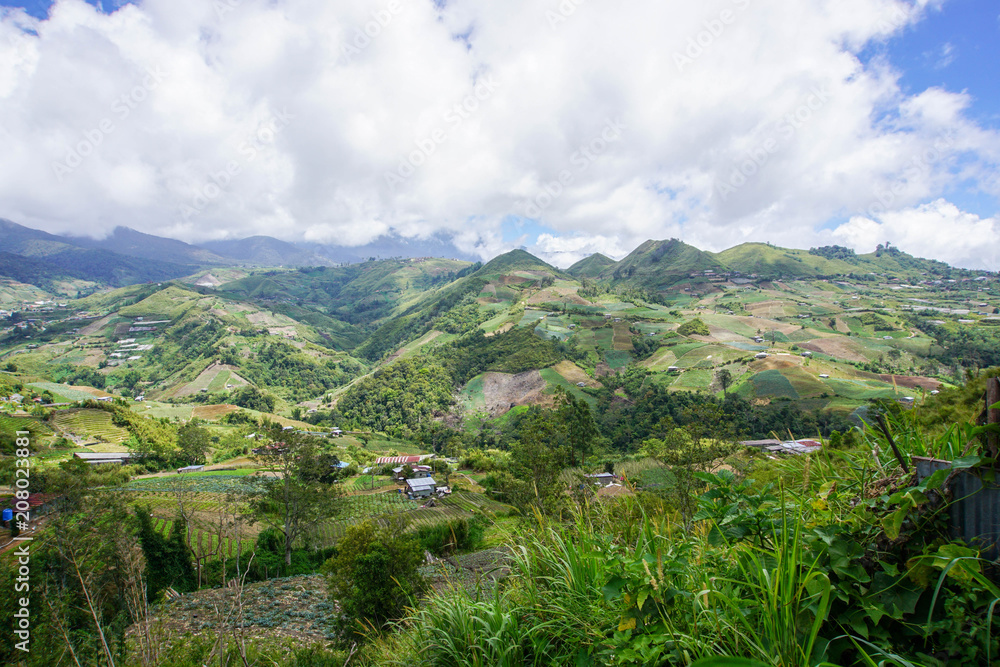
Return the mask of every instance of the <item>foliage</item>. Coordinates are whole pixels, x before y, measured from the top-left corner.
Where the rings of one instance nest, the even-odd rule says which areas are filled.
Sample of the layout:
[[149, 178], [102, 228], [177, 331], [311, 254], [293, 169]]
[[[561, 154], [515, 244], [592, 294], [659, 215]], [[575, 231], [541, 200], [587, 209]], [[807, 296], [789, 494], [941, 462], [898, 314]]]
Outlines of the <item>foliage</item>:
[[404, 427], [415, 431], [436, 413], [447, 409], [452, 403], [452, 385], [450, 377], [441, 365], [422, 359], [401, 359], [358, 382], [345, 393], [338, 405], [341, 412], [349, 415], [360, 427], [386, 432], [395, 432]]
[[853, 249], [836, 245], [829, 245], [816, 248], [810, 248], [808, 253], [829, 259], [837, 259], [847, 261], [855, 260], [857, 256]]
[[416, 532], [416, 537], [420, 543], [422, 549], [439, 556], [449, 555], [458, 551], [471, 551], [479, 547], [483, 540], [485, 528], [485, 521], [479, 516], [471, 519], [462, 518], [432, 525], [421, 525]]
[[256, 456], [257, 462], [277, 472], [278, 476], [248, 479], [244, 481], [249, 513], [252, 520], [280, 530], [284, 538], [285, 565], [290, 567], [294, 543], [323, 520], [330, 518], [338, 509], [341, 492], [325, 475], [316, 473], [328, 460], [318, 449], [316, 442], [312, 438], [292, 433], [276, 433], [271, 437], [283, 439], [274, 448]]
[[706, 336], [710, 336], [710, 331], [707, 325], [699, 318], [695, 318], [686, 322], [678, 327], [677, 333], [683, 336], [697, 335]]
[[335, 626], [343, 638], [364, 634], [370, 629], [380, 630], [402, 616], [411, 599], [422, 591], [424, 583], [416, 569], [424, 562], [420, 543], [414, 536], [394, 531], [377, 529], [373, 523], [367, 521], [348, 528], [343, 538], [338, 542], [337, 553], [325, 565], [331, 599], [340, 606], [341, 614], [335, 621]]
[[195, 589], [197, 581], [190, 552], [185, 542], [187, 526], [182, 516], [175, 518], [168, 538], [153, 528], [149, 507], [136, 506], [133, 510], [138, 524], [138, 535], [146, 562], [146, 576], [147, 598], [151, 602], [156, 600], [160, 592], [168, 587], [180, 592], [187, 592]]

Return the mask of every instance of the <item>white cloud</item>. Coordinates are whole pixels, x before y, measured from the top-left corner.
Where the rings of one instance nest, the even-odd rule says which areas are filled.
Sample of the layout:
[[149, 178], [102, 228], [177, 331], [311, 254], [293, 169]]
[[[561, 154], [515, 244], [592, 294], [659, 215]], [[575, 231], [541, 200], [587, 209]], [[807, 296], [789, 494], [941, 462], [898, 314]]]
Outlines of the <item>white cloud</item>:
[[884, 213], [876, 219], [861, 216], [855, 217], [833, 230], [830, 235], [836, 242], [851, 247], [860, 252], [872, 252], [878, 244], [888, 242], [916, 256], [937, 258], [956, 266], [995, 269], [1000, 263], [1000, 216], [984, 219], [972, 214], [963, 212], [947, 200], [939, 199], [927, 204], [912, 208]]
[[[713, 251], [749, 239], [809, 246], [829, 219], [913, 210], [962, 182], [999, 196], [1000, 137], [967, 118], [968, 96], [938, 88], [907, 95], [898, 86], [899, 73], [881, 58], [864, 64], [857, 54], [865, 47], [898, 35], [941, 2], [887, 0], [712, 0], [700, 3], [642, 1], [624, 6], [610, 2], [369, 0], [332, 3], [315, 0], [149, 0], [104, 15], [81, 0], [58, 0], [46, 22], [8, 11], [0, 24], [0, 216], [53, 231], [104, 233], [119, 224], [193, 241], [255, 234], [358, 245], [392, 230], [412, 238], [452, 232], [459, 247], [486, 255], [507, 249], [500, 227], [512, 215], [530, 214], [558, 235], [538, 238], [536, 249], [561, 262], [593, 250], [615, 253], [649, 238], [679, 237]], [[928, 250], [936, 257], [965, 253], [960, 245], [945, 239]]]

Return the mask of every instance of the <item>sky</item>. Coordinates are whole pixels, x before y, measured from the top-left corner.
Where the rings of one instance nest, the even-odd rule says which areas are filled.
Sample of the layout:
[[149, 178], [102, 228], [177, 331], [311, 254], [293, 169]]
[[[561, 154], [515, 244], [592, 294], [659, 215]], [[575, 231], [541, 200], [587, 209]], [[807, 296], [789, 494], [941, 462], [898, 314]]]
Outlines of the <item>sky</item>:
[[885, 241], [913, 254], [972, 268], [1000, 269], [1000, 8], [994, 0], [638, 0], [625, 4], [604, 0], [340, 0], [185, 0], [0, 2], [0, 217], [50, 232], [104, 236], [118, 225], [194, 243], [255, 235], [354, 246], [388, 235], [414, 239], [447, 234], [461, 250], [487, 258], [519, 246], [563, 267], [595, 251], [619, 259], [646, 239], [678, 238], [712, 252], [750, 241], [800, 248], [838, 243], [866, 253]]

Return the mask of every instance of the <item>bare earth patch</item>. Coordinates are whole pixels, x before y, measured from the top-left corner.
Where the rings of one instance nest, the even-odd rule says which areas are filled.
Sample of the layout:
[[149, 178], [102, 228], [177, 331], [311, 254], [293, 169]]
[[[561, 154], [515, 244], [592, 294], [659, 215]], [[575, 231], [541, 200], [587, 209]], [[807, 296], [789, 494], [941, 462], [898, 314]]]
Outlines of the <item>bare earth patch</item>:
[[937, 380], [929, 378], [917, 376], [893, 375], [882, 374], [877, 377], [883, 381], [891, 384], [894, 382], [897, 386], [902, 387], [918, 389], [922, 389], [930, 391], [940, 389], [942, 383]]
[[826, 354], [835, 358], [848, 361], [865, 362], [869, 360], [858, 350], [858, 346], [854, 342], [842, 337], [836, 337], [832, 338], [825, 338], [815, 339], [805, 343], [799, 343], [799, 346], [803, 349]]
[[212, 421], [219, 419], [226, 415], [239, 410], [238, 406], [227, 404], [213, 405], [198, 406], [193, 409], [192, 417]]
[[110, 314], [89, 324], [79, 330], [78, 335], [81, 336], [93, 335], [98, 333], [108, 324], [112, 317]]
[[547, 386], [537, 369], [514, 375], [499, 373], [486, 373], [483, 378], [483, 389], [486, 409], [493, 418], [503, 415], [514, 406], [538, 404], [544, 402], [545, 398], [542, 392]]

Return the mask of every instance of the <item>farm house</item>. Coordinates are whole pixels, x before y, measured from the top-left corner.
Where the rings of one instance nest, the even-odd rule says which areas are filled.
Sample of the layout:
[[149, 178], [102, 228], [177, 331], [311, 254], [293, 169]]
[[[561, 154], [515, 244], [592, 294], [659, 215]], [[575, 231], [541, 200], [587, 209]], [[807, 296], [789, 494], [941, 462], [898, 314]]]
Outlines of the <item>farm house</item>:
[[407, 495], [413, 498], [425, 498], [430, 496], [436, 491], [437, 485], [435, 481], [431, 476], [424, 478], [414, 478], [405, 480], [406, 490]]

